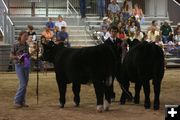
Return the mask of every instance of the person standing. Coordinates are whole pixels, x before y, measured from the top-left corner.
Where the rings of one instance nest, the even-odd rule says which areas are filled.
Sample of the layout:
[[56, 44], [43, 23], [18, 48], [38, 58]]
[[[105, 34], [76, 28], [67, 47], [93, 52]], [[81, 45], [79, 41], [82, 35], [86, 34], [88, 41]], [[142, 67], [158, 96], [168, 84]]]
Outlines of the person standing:
[[98, 10], [98, 14], [101, 20], [102, 19], [103, 19], [105, 11], [105, 0], [96, 0]]
[[15, 65], [15, 69], [17, 76], [19, 80], [19, 87], [16, 93], [14, 100], [14, 107], [17, 108], [28, 107], [28, 104], [27, 106], [25, 98], [26, 94], [26, 89], [28, 84], [29, 76], [30, 61], [29, 60], [29, 47], [27, 43], [26, 42], [28, 38], [28, 33], [25, 31], [21, 31], [19, 35], [18, 40], [17, 42], [13, 44], [10, 55], [10, 58], [14, 61]]
[[[118, 77], [119, 79], [120, 72], [119, 74], [120, 70], [121, 60], [122, 44], [122, 40], [118, 38], [117, 37], [118, 31], [118, 27], [114, 26], [113, 26], [111, 27], [110, 28], [110, 37], [106, 40], [105, 40], [104, 44], [112, 46], [112, 47], [114, 50], [117, 57], [117, 62], [118, 60], [117, 64], [117, 68], [116, 71], [115, 76], [112, 77], [112, 81], [114, 81], [115, 77]], [[112, 84], [110, 89], [111, 91], [110, 95], [111, 99], [111, 101], [115, 101], [115, 94], [113, 84]]]
[[86, 16], [86, 0], [80, 0], [79, 4], [80, 6], [80, 8], [81, 18], [85, 18]]

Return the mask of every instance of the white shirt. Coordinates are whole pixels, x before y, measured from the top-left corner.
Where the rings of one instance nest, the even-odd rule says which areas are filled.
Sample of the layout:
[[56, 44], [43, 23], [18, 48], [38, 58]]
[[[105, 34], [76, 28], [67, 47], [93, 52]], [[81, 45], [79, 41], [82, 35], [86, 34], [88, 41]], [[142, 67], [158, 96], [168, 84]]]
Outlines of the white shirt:
[[157, 35], [158, 37], [159, 35], [159, 31], [155, 31], [154, 34], [150, 31], [149, 31], [147, 35], [148, 35], [148, 39], [152, 41], [153, 43], [155, 40]]
[[118, 13], [120, 10], [120, 8], [118, 4], [112, 4], [112, 3], [108, 5], [108, 10], [113, 13]]
[[60, 32], [61, 30], [61, 28], [62, 26], [67, 27], [67, 23], [64, 21], [60, 21], [62, 22], [57, 21], [56, 23], [55, 21], [55, 27], [56, 25], [59, 29]]

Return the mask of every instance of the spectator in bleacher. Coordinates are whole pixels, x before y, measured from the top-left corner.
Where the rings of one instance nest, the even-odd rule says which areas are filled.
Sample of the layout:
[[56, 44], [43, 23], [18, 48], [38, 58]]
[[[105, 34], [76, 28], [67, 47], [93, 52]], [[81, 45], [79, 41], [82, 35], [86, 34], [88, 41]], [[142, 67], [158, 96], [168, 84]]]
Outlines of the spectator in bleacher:
[[175, 43], [176, 45], [180, 45], [180, 29], [178, 29], [177, 33], [174, 37]]
[[132, 0], [125, 0], [127, 3], [130, 10], [132, 11]]
[[54, 31], [54, 38], [56, 39], [57, 34], [59, 31], [59, 27], [57, 26], [55, 26]]
[[144, 36], [144, 35], [141, 31], [140, 29], [136, 29], [135, 35], [135, 39], [138, 39], [139, 41], [143, 41], [142, 40]]
[[55, 27], [56, 25], [59, 29], [60, 32], [61, 30], [62, 25], [63, 27], [67, 27], [67, 23], [64, 21], [62, 16], [60, 15], [58, 16], [58, 20], [59, 21], [55, 22]]
[[36, 32], [34, 31], [34, 27], [32, 25], [28, 25], [27, 28], [28, 36], [32, 36], [32, 41], [36, 41]]
[[105, 33], [104, 31], [103, 41], [104, 40], [105, 41], [111, 36], [110, 31], [110, 26]]
[[132, 28], [129, 29], [128, 39], [131, 41], [132, 41], [137, 37], [135, 35], [136, 29]]
[[102, 30], [106, 29], [106, 31], [109, 27], [110, 26], [108, 22], [108, 18], [106, 16], [105, 18], [104, 16], [103, 21], [100, 26], [100, 30]]
[[136, 4], [135, 3], [134, 8], [132, 11], [133, 17], [134, 15], [136, 19], [139, 23], [140, 22], [144, 15], [143, 16], [143, 12], [141, 8], [140, 9], [138, 4]]
[[117, 23], [119, 20], [120, 8], [117, 2], [117, 0], [112, 0], [112, 1], [108, 6], [108, 14], [109, 18], [114, 22], [112, 23]]
[[117, 37], [118, 38], [122, 40], [126, 40], [127, 38], [127, 36], [126, 35], [123, 27], [119, 27], [121, 28], [118, 28], [118, 32]]
[[162, 37], [163, 44], [164, 43], [168, 43], [169, 41], [169, 37], [172, 33], [172, 30], [170, 24], [169, 26], [169, 21], [165, 20], [163, 25], [162, 25], [160, 29]]
[[152, 27], [150, 31], [149, 30], [147, 34], [148, 36], [148, 40], [152, 42], [153, 42], [157, 39], [155, 38], [160, 35], [159, 31], [156, 30], [156, 27]]
[[128, 2], [126, 1], [125, 0], [121, 9], [122, 17], [124, 18], [122, 18], [124, 22], [127, 22], [129, 18], [132, 14], [132, 10], [129, 6]]
[[103, 19], [105, 12], [105, 0], [96, 0], [98, 12], [98, 14], [101, 20], [102, 19]]
[[110, 4], [111, 0], [105, 0], [105, 11], [107, 17], [108, 15], [108, 5]]
[[152, 28], [155, 28], [157, 32], [158, 31], [160, 30], [160, 26], [159, 28], [157, 20], [153, 20], [150, 27], [148, 27], [147, 32], [150, 31], [151, 31]]
[[133, 31], [136, 32], [136, 31], [138, 28], [136, 25], [135, 21], [131, 21], [131, 23], [128, 29], [129, 31]]
[[55, 43], [59, 45], [63, 45], [64, 47], [65, 43], [65, 42], [69, 42], [69, 36], [67, 32], [66, 31], [66, 27], [63, 26], [61, 29], [62, 30], [58, 32], [56, 36], [56, 40]]
[[49, 26], [52, 32], [54, 30], [55, 24], [53, 21], [53, 20], [50, 16], [48, 19], [48, 23], [47, 21], [46, 26], [47, 28]]
[[[80, 8], [81, 18], [85, 18], [86, 16], [86, 0], [80, 0], [79, 2]], [[65, 27], [66, 27], [66, 26], [65, 25]]]
[[174, 30], [174, 35], [177, 35], [178, 32], [176, 31], [180, 30], [180, 22], [176, 24], [178, 25], [177, 26]]
[[45, 28], [41, 35], [45, 37], [46, 42], [49, 41], [51, 41], [53, 39], [54, 35], [54, 34], [51, 30], [49, 26]]
[[164, 45], [162, 41], [160, 36], [158, 35], [157, 35], [154, 42], [155, 42], [155, 44], [159, 46], [164, 50]]

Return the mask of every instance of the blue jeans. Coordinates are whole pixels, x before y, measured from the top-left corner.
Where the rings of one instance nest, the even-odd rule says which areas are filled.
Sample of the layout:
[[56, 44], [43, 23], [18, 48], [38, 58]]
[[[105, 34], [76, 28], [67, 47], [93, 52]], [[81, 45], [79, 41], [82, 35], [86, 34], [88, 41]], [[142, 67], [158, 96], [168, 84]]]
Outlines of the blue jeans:
[[80, 9], [81, 17], [86, 17], [86, 0], [80, 0]]
[[163, 43], [168, 43], [169, 41], [169, 36], [167, 36], [163, 35], [162, 38]]
[[29, 68], [24, 68], [24, 65], [22, 64], [17, 63], [16, 65], [15, 63], [15, 70], [18, 78], [20, 82], [19, 83], [19, 87], [17, 91], [14, 100], [15, 98], [15, 103], [17, 104], [21, 104], [25, 103], [25, 100], [26, 90], [29, 78]]
[[105, 0], [96, 0], [98, 9], [98, 14], [100, 17], [104, 17], [105, 9]]

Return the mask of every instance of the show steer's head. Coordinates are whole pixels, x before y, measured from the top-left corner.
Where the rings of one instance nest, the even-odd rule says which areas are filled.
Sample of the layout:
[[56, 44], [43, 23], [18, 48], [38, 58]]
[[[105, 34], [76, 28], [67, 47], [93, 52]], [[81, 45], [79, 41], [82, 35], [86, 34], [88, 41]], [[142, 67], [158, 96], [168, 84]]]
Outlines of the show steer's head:
[[41, 43], [43, 47], [43, 51], [42, 58], [44, 61], [53, 62], [54, 60], [55, 55], [56, 53], [56, 49], [57, 45], [52, 41], [47, 41], [49, 42]]

